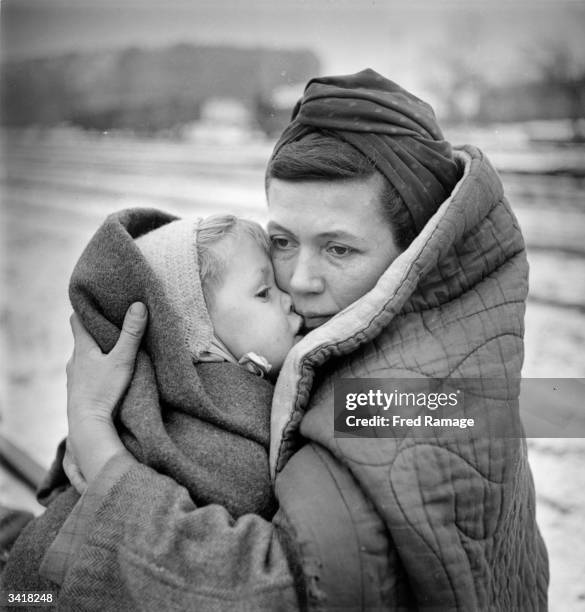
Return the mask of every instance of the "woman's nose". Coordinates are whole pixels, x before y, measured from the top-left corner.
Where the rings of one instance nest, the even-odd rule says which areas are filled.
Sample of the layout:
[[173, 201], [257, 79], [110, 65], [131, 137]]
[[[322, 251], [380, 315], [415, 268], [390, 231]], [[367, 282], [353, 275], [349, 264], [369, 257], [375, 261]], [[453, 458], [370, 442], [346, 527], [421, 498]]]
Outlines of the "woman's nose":
[[305, 257], [299, 256], [296, 261], [290, 281], [290, 289], [292, 294], [319, 293], [323, 291], [323, 281], [316, 268], [317, 263], [309, 257]]

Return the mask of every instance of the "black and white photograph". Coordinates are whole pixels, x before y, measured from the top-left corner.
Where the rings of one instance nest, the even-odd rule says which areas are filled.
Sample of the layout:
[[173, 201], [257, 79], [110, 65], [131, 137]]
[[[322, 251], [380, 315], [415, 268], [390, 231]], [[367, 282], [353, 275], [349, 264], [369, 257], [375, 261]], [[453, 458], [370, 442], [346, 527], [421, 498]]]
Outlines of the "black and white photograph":
[[585, 611], [585, 18], [585, 0], [55, 0], [0, 0], [0, 610], [49, 608], [67, 611], [488, 611]]

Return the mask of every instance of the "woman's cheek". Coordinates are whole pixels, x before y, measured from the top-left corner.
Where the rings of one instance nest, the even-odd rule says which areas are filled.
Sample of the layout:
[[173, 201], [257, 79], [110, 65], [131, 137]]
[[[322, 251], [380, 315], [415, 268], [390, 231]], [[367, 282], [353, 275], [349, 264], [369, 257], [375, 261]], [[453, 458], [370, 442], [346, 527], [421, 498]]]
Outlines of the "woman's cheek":
[[345, 265], [329, 273], [328, 278], [328, 284], [333, 295], [340, 310], [348, 306], [355, 301], [360, 298], [374, 286], [379, 278], [379, 274], [372, 274], [372, 271], [359, 265], [351, 265], [349, 262]]
[[284, 258], [282, 256], [276, 255], [272, 259], [276, 283], [281, 290], [288, 292], [288, 289], [292, 275], [293, 265], [291, 261]]

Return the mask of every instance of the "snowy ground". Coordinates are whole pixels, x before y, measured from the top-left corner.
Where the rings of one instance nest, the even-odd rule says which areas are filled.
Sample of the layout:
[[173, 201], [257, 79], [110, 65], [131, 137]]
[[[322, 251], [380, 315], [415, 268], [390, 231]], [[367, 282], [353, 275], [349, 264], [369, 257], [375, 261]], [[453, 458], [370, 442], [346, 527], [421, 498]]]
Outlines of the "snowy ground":
[[[155, 206], [182, 214], [204, 214], [230, 210], [264, 221], [263, 166], [271, 148], [264, 142], [234, 147], [130, 140], [98, 135], [88, 136], [65, 130], [40, 135], [34, 132], [5, 134], [4, 176], [1, 183], [2, 273], [0, 323], [4, 383], [0, 385], [0, 410], [2, 433], [23, 446], [43, 465], [49, 465], [57, 442], [65, 433], [65, 367], [72, 345], [68, 323], [67, 283], [72, 268], [84, 245], [106, 214], [127, 206]], [[527, 170], [545, 171], [553, 163], [560, 168], [583, 166], [583, 151], [529, 151], [508, 146], [494, 149], [492, 157], [502, 171], [507, 192], [526, 235], [531, 269], [531, 289], [526, 318], [526, 354], [524, 376], [540, 378], [567, 377], [585, 379], [585, 180], [559, 175], [525, 174]], [[538, 516], [551, 558], [551, 610], [585, 609], [585, 470], [585, 439], [530, 439], [529, 451], [537, 489]], [[27, 489], [0, 473], [0, 502], [39, 510]]]

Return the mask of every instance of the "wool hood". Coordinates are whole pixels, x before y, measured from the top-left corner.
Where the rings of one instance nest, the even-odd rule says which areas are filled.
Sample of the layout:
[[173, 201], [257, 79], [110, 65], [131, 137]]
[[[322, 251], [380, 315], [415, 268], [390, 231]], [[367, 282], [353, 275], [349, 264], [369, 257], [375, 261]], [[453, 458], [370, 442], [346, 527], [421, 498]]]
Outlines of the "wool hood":
[[[195, 247], [188, 251], [193, 257], [177, 259], [175, 286], [186, 277], [196, 289], [174, 295], [152, 265], [154, 251], [151, 236], [161, 236], [163, 241], [166, 228], [175, 234], [173, 227], [188, 230], [179, 232], [196, 239], [189, 221], [177, 221], [174, 216], [153, 209], [130, 209], [109, 216], [90, 241], [73, 271], [70, 286], [70, 297], [74, 309], [104, 352], [110, 352], [118, 338], [125, 313], [132, 301], [143, 301], [148, 308], [149, 321], [142, 349], [138, 354], [134, 376], [116, 417], [124, 443], [139, 461], [173, 478], [188, 489], [193, 499], [200, 503], [221, 503], [237, 516], [251, 510], [263, 512], [271, 505], [270, 487], [265, 468], [265, 449], [268, 443], [268, 403], [272, 392], [271, 385], [236, 365], [221, 363], [194, 364], [193, 360], [199, 352], [209, 347], [213, 333], [200, 288]], [[192, 311], [187, 319], [184, 315], [186, 307], [176, 308], [176, 302], [185, 296]], [[165, 275], [173, 268], [172, 263], [163, 267]], [[252, 480], [261, 487], [251, 486]]]

